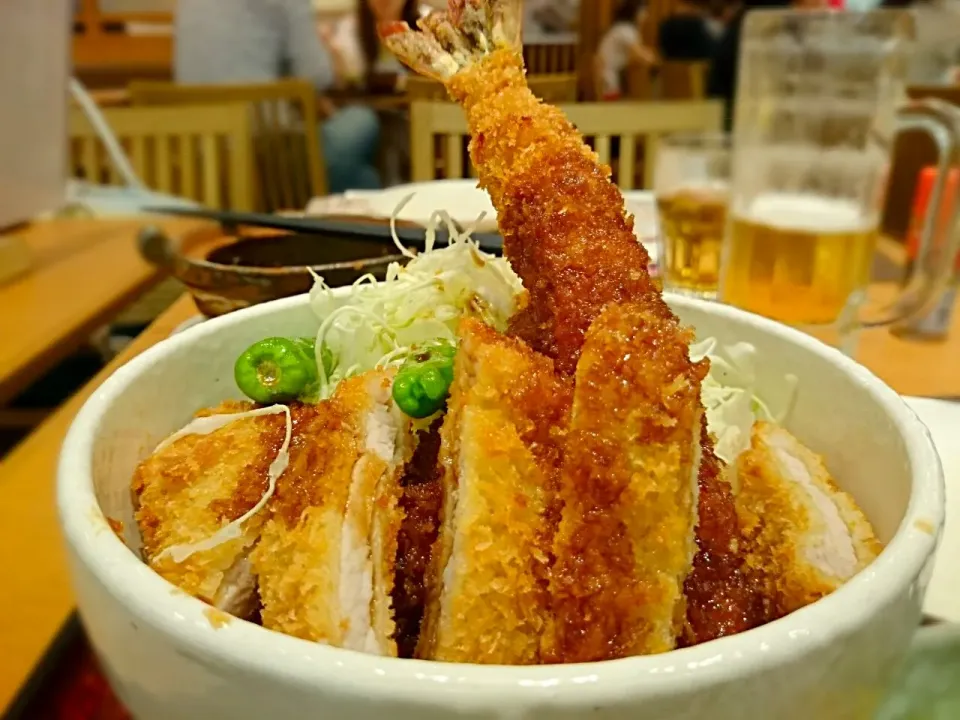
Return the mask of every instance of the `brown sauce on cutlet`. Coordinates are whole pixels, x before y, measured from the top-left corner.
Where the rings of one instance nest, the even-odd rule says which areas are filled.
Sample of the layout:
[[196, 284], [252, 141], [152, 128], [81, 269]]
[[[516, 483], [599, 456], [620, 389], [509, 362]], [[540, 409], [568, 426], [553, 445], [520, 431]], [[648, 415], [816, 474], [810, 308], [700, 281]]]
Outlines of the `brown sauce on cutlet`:
[[691, 572], [686, 580], [684, 588], [687, 604], [687, 622], [679, 644], [684, 647], [745, 631], [769, 621], [762, 596], [743, 573], [741, 553], [739, 546], [739, 528], [732, 492], [728, 482], [722, 476], [723, 465], [713, 452], [712, 442], [707, 433], [704, 422], [701, 438], [702, 456], [698, 479], [699, 495], [699, 520], [696, 532], [697, 551]]
[[439, 429], [443, 419], [437, 419], [427, 431], [421, 433], [418, 446], [405, 469], [402, 481], [403, 493], [400, 503], [404, 516], [399, 534], [393, 597], [398, 653], [400, 657], [413, 657], [418, 639], [426, 601], [426, 574], [429, 568], [432, 549], [437, 539], [440, 525], [440, 512], [443, 502], [443, 491], [438, 463], [440, 444]]

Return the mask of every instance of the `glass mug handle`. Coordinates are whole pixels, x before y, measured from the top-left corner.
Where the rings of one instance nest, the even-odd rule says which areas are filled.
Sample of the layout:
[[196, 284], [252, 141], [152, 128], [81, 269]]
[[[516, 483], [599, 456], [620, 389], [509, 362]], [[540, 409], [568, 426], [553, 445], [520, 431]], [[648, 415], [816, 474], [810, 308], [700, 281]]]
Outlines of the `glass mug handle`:
[[907, 130], [923, 130], [933, 139], [938, 151], [938, 174], [927, 205], [916, 259], [904, 289], [893, 303], [883, 311], [883, 316], [877, 319], [863, 320], [859, 323], [862, 327], [876, 327], [905, 321], [925, 315], [934, 308], [952, 276], [955, 260], [960, 252], [960, 232], [954, 231], [960, 218], [960, 203], [956, 203], [946, 227], [945, 237], [939, 244], [936, 237], [939, 224], [940, 209], [950, 170], [955, 167], [960, 156], [960, 108], [936, 99], [915, 100], [898, 112], [899, 125], [897, 133]]

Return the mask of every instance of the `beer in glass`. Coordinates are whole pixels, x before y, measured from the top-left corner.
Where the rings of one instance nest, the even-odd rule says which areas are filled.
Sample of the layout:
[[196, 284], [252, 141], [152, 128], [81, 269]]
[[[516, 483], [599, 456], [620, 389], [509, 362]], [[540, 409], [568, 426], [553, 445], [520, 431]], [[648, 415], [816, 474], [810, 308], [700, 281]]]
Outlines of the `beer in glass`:
[[902, 128], [923, 129], [936, 141], [942, 168], [957, 163], [960, 110], [929, 99], [898, 108], [905, 95], [905, 76], [913, 34], [913, 19], [909, 13], [887, 10], [859, 12], [756, 10], [746, 16], [742, 33], [733, 139], [732, 176], [720, 282], [720, 300], [799, 327], [852, 354], [858, 328], [888, 323], [928, 309], [949, 276], [950, 264], [942, 259], [956, 256], [956, 247], [935, 249], [926, 237], [924, 260], [899, 302], [870, 320], [862, 312], [881, 215], [894, 136]]
[[660, 265], [665, 289], [682, 293], [711, 298], [715, 297], [719, 281], [722, 242], [727, 220], [729, 165], [729, 137], [721, 134], [691, 134], [666, 137], [661, 141], [656, 157], [655, 187], [661, 230], [661, 256]]

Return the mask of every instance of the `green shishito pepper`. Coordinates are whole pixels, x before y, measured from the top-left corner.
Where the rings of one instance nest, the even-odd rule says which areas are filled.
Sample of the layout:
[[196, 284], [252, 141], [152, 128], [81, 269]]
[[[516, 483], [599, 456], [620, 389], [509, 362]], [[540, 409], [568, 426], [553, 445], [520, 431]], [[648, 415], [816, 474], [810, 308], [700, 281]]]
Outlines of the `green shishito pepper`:
[[[269, 404], [299, 399], [307, 400], [317, 393], [318, 373], [315, 354], [315, 341], [309, 338], [295, 338], [271, 337], [254, 343], [238, 357], [234, 368], [236, 384], [243, 393], [258, 404]], [[333, 363], [329, 351], [324, 347], [322, 353], [322, 360], [328, 377]]]
[[398, 407], [409, 417], [420, 419], [434, 414], [444, 406], [453, 380], [453, 370], [456, 347], [451, 341], [438, 340], [420, 348], [404, 361], [397, 373], [393, 383], [392, 396]]

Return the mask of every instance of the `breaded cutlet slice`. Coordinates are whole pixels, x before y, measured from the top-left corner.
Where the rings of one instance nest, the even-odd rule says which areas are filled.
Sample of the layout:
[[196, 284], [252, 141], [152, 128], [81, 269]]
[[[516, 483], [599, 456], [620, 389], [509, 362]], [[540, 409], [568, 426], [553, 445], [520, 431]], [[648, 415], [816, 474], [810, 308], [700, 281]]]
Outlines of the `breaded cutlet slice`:
[[683, 588], [696, 549], [694, 531], [697, 519], [697, 491], [702, 413], [699, 387], [708, 367], [706, 362], [691, 363], [687, 348], [694, 334], [681, 326], [658, 297], [647, 301], [608, 305], [589, 329], [577, 367], [575, 390], [561, 476], [562, 518], [554, 546], [556, 560], [551, 583], [556, 626], [547, 660], [554, 662], [585, 662], [672, 650], [683, 624], [685, 612]]
[[391, 595], [394, 581], [397, 539], [401, 518], [399, 476], [412, 451], [410, 424], [390, 400], [392, 373], [375, 371], [343, 381], [330, 399], [305, 409], [296, 419], [288, 469], [279, 480], [253, 561], [260, 584], [263, 626], [301, 638], [380, 655], [396, 656], [395, 631]]
[[[248, 618], [257, 608], [256, 583], [251, 571], [248, 555], [258, 539], [266, 513], [258, 513], [244, 522], [239, 536], [184, 557], [169, 551], [209, 540], [227, 524], [238, 519], [253, 508], [267, 491], [269, 467], [276, 458], [284, 440], [286, 418], [281, 413], [237, 419], [207, 434], [189, 434], [162, 446], [136, 468], [132, 483], [136, 517], [142, 538], [144, 558], [157, 573], [186, 592], [238, 617]], [[197, 418], [246, 412], [255, 409], [251, 403], [226, 402], [216, 407], [197, 413]]]
[[871, 526], [850, 495], [838, 488], [824, 465], [822, 458], [805, 447], [785, 429], [768, 422], [757, 422], [753, 427], [751, 447], [738, 458], [739, 491], [736, 498], [737, 513], [745, 541], [745, 569], [755, 577], [774, 618], [785, 615], [832, 592], [875, 559], [882, 547]]
[[441, 431], [440, 460], [444, 493], [439, 540], [432, 556], [427, 586], [427, 601], [417, 653], [420, 658], [446, 661], [495, 664], [533, 664], [539, 662], [541, 637], [549, 615], [547, 578], [551, 538], [556, 522], [555, 492], [561, 437], [569, 405], [569, 387], [555, 375], [552, 361], [534, 352], [519, 340], [507, 338], [479, 322], [464, 320], [460, 327], [460, 341], [447, 413]]

